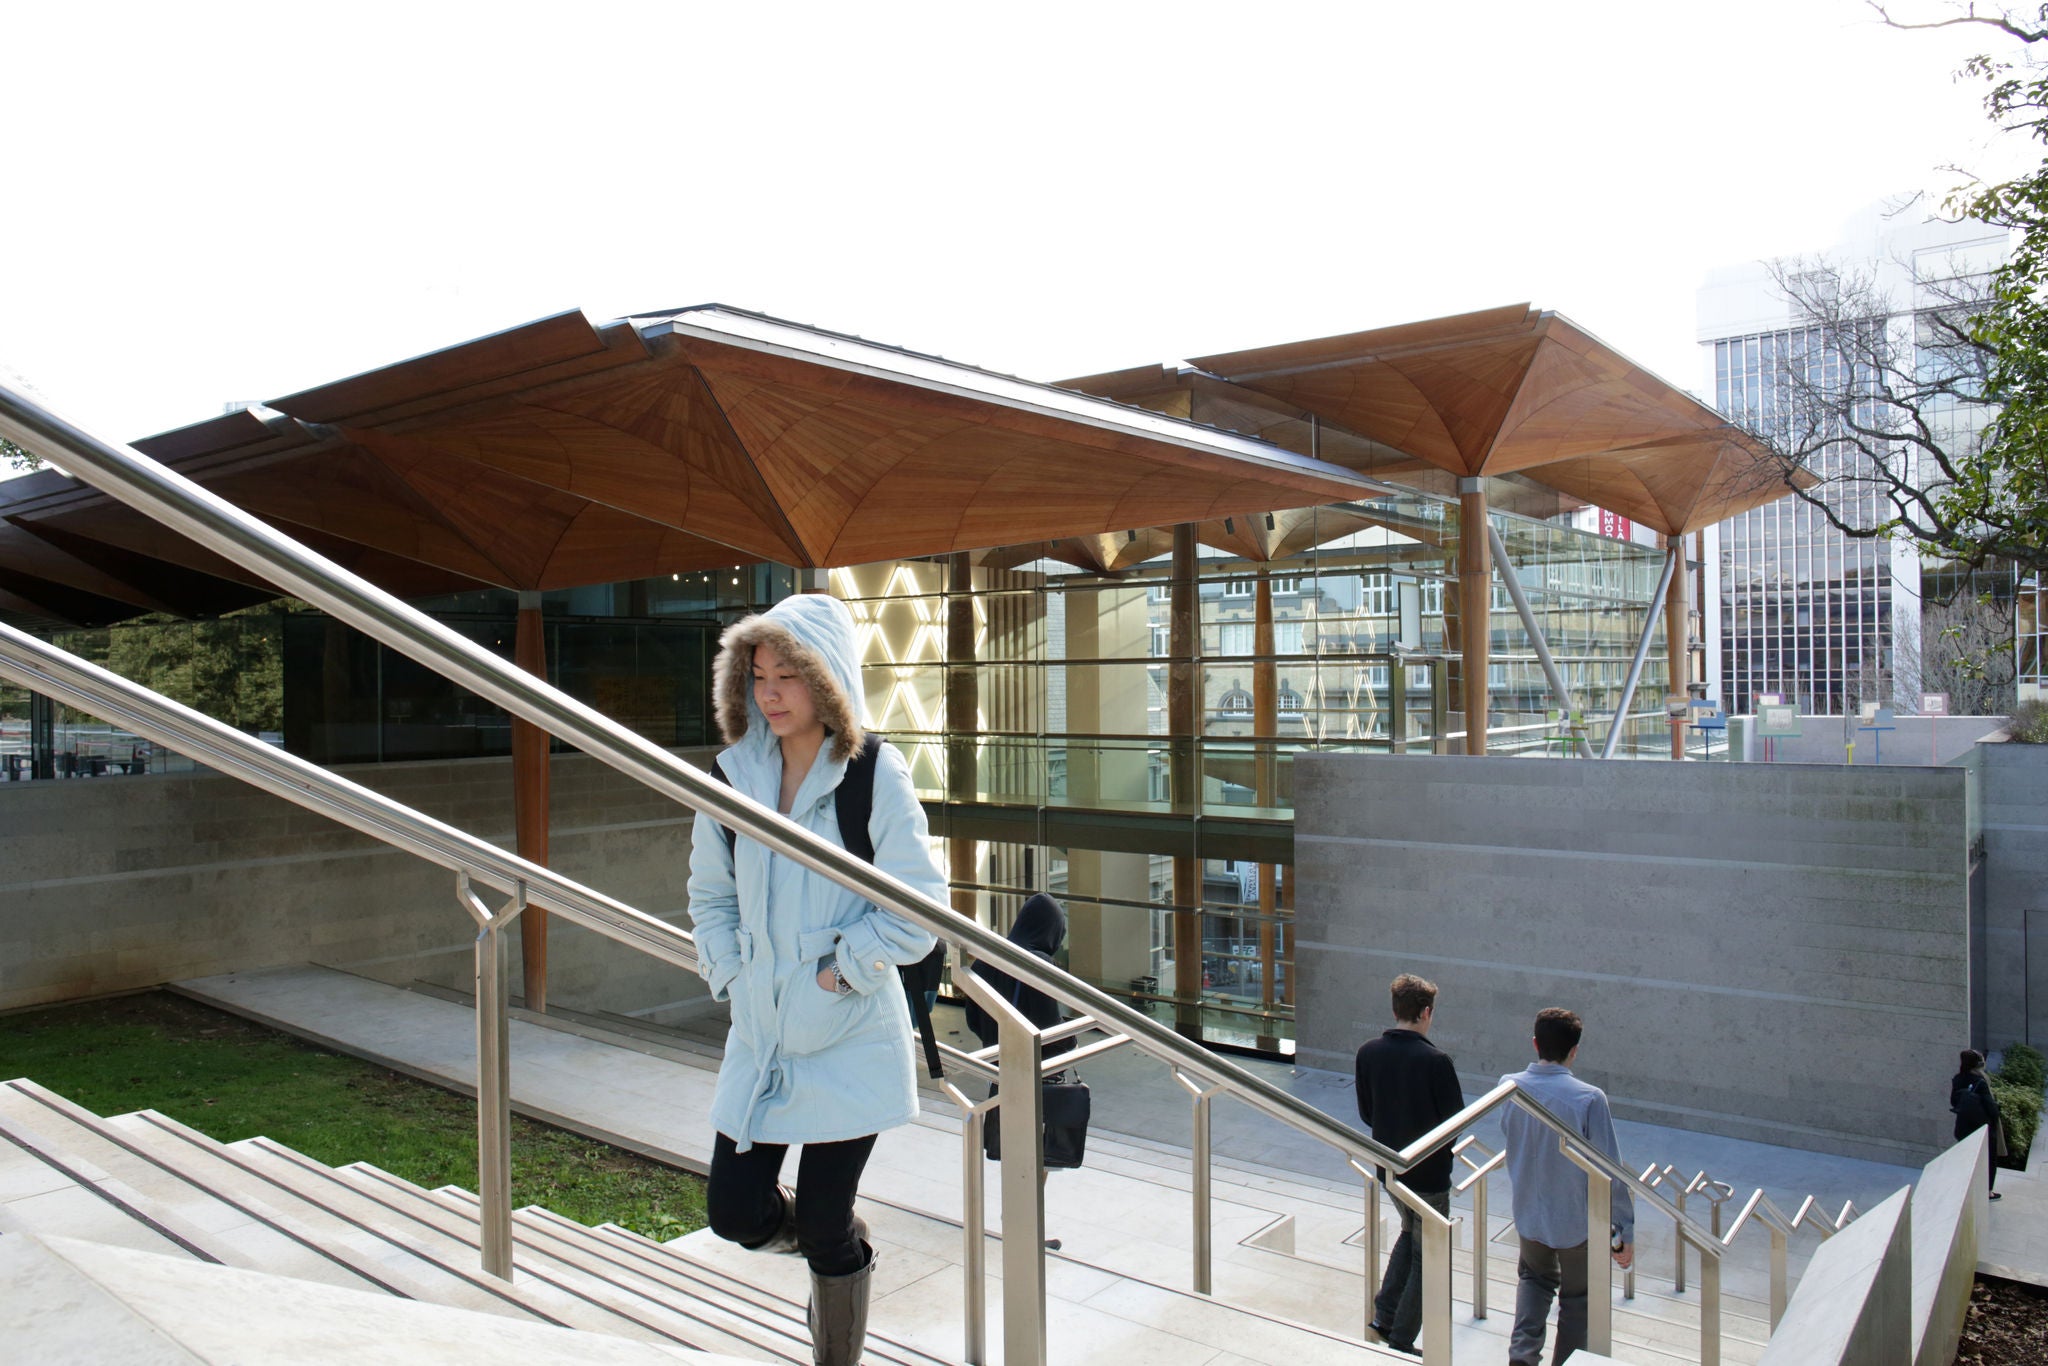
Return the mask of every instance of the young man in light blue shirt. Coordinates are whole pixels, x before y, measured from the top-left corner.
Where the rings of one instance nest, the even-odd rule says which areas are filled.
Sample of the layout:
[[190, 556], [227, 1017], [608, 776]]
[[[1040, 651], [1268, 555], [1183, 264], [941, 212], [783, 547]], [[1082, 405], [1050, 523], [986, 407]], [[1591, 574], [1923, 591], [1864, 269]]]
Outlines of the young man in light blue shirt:
[[[1510, 1105], [1503, 1118], [1514, 1221], [1519, 1239], [1519, 1283], [1509, 1356], [1510, 1366], [1538, 1366], [1551, 1300], [1558, 1299], [1559, 1315], [1554, 1362], [1559, 1366], [1587, 1344], [1588, 1274], [1587, 1176], [1561, 1152], [1555, 1133], [1518, 1106]], [[1504, 1077], [1614, 1160], [1620, 1160], [1606, 1093], [1571, 1074], [1584, 1026], [1576, 1012], [1548, 1007], [1537, 1014], [1533, 1041], [1538, 1060], [1524, 1071]], [[1610, 1216], [1619, 1245], [1611, 1256], [1624, 1269], [1633, 1261], [1633, 1205], [1623, 1182], [1612, 1185]]]

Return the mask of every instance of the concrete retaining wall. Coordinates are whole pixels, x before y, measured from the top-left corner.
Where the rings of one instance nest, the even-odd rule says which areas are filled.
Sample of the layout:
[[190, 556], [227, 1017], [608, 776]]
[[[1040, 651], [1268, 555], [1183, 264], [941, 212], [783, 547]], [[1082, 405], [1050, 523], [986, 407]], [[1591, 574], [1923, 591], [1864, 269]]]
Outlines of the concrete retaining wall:
[[1988, 1220], [1988, 1131], [1981, 1129], [1926, 1166], [1912, 1197], [1912, 1312], [1915, 1366], [1951, 1366], [1967, 1315], [1979, 1259], [1979, 1233]]
[[2000, 742], [1977, 749], [1985, 883], [1985, 964], [1988, 977], [1986, 1039], [1992, 1050], [2017, 1041], [2048, 1046], [2048, 746]]
[[1386, 983], [1402, 970], [1430, 976], [1444, 989], [1433, 1036], [1453, 1054], [1469, 1091], [1527, 1063], [1532, 1017], [1541, 1006], [1570, 1005], [1588, 1020], [1580, 1073], [1608, 1090], [1623, 1117], [1915, 1165], [1947, 1145], [1946, 1083], [1967, 1030], [1967, 885], [1963, 770], [1374, 756], [1301, 755], [1297, 762], [1298, 1055], [1311, 1066], [1347, 1069], [1358, 1044], [1387, 1025]]
[[1909, 1366], [1913, 1363], [1911, 1257], [1913, 1215], [1909, 1191], [1902, 1189], [1824, 1243], [1813, 1255], [1784, 1316], [1758, 1360], [1758, 1366]]
[[[453, 875], [231, 779], [204, 773], [0, 785], [0, 1010], [272, 964], [315, 961], [401, 984], [421, 979], [467, 990], [471, 984], [471, 922], [456, 906]], [[683, 926], [690, 814], [585, 756], [554, 758], [552, 862], [561, 871], [643, 910]], [[684, 1010], [705, 997], [698, 978], [557, 920], [550, 927], [550, 995], [563, 1006], [631, 1011]], [[513, 842], [509, 759], [345, 767], [338, 772], [410, 806], [508, 848]], [[684, 755], [708, 766], [709, 750]]]

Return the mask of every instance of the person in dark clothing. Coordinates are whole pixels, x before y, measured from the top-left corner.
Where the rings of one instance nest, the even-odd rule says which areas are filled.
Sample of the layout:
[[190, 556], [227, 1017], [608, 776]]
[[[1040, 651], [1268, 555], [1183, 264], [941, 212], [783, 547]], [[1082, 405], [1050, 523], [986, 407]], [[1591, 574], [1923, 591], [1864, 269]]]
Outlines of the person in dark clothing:
[[[1403, 973], [1390, 986], [1395, 1025], [1357, 1050], [1355, 1072], [1358, 1113], [1375, 1140], [1398, 1150], [1462, 1110], [1464, 1101], [1451, 1058], [1429, 1041], [1438, 987], [1419, 977]], [[1422, 1246], [1418, 1217], [1403, 1204], [1400, 1230], [1375, 1302], [1371, 1328], [1388, 1346], [1413, 1355], [1421, 1318]], [[1398, 1180], [1448, 1218], [1453, 1154], [1447, 1142]]]
[[1963, 1049], [1960, 1054], [1958, 1074], [1951, 1081], [1950, 1109], [1955, 1114], [1954, 1137], [1959, 1141], [1981, 1128], [1990, 1127], [1989, 1198], [1995, 1200], [2002, 1198], [1995, 1190], [1997, 1158], [2004, 1152], [2002, 1122], [1997, 1101], [1986, 1079], [1984, 1055], [1973, 1049]]
[[[1066, 937], [1067, 921], [1063, 908], [1053, 897], [1039, 892], [1026, 900], [1006, 937], [1012, 943], [1051, 963]], [[1039, 989], [1018, 981], [987, 960], [977, 960], [972, 971], [1018, 1008], [1034, 1027], [1042, 1031], [1062, 1023], [1061, 1004]], [[985, 1048], [998, 1043], [998, 1028], [995, 1021], [969, 996], [965, 999], [965, 1022]], [[1042, 1057], [1052, 1057], [1073, 1050], [1076, 1042], [1071, 1038], [1044, 1045]], [[1046, 1249], [1060, 1252], [1063, 1242], [1058, 1237], [1045, 1239]], [[1049, 1172], [1043, 1168], [1039, 1169], [1041, 1188]]]
[[[1041, 892], [1030, 897], [1022, 906], [1007, 936], [1011, 943], [1051, 963], [1063, 943], [1068, 923], [1063, 909], [1054, 898]], [[1063, 1021], [1060, 1003], [1039, 989], [1018, 981], [989, 961], [976, 961], [972, 971], [1005, 997], [1039, 1030], [1051, 1029]], [[965, 1021], [985, 1048], [997, 1044], [997, 1023], [970, 998], [965, 1001]], [[1045, 1046], [1044, 1056], [1050, 1057], [1072, 1050], [1076, 1045], [1071, 1038]]]

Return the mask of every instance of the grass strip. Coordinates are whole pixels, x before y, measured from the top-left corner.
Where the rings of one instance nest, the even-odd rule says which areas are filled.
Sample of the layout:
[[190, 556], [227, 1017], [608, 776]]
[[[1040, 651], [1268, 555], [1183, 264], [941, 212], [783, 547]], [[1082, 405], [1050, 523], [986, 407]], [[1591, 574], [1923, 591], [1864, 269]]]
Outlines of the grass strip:
[[[322, 1048], [168, 992], [151, 992], [0, 1016], [0, 1078], [27, 1077], [104, 1116], [152, 1108], [225, 1143], [262, 1135], [333, 1167], [363, 1160], [428, 1189], [446, 1185], [477, 1189], [475, 1102], [418, 1079]], [[589, 1226], [609, 1221], [664, 1240], [705, 1226], [704, 1182], [693, 1174], [564, 1130], [514, 1116], [512, 1188], [514, 1208], [536, 1203]]]

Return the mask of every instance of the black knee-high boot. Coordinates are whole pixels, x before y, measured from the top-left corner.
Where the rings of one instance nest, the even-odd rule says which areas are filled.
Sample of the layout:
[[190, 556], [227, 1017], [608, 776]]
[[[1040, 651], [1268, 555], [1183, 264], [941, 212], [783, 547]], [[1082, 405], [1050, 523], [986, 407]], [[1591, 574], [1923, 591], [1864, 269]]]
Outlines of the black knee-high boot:
[[861, 1269], [845, 1275], [825, 1276], [812, 1271], [808, 1320], [813, 1343], [813, 1366], [857, 1366], [862, 1359], [872, 1277], [877, 1258], [871, 1246], [863, 1239], [860, 1245], [866, 1260]]

